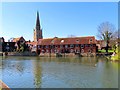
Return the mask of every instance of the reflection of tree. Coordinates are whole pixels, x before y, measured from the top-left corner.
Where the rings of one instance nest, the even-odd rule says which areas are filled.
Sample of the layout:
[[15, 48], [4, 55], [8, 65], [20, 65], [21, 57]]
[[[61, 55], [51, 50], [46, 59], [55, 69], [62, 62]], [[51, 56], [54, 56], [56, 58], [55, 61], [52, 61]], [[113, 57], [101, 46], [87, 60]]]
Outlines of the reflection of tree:
[[34, 70], [33, 68], [34, 72], [34, 80], [35, 88], [40, 88], [41, 86], [41, 81], [42, 73], [42, 69], [40, 65], [40, 61], [38, 60], [37, 60], [33, 62], [34, 64], [33, 63], [34, 67]]

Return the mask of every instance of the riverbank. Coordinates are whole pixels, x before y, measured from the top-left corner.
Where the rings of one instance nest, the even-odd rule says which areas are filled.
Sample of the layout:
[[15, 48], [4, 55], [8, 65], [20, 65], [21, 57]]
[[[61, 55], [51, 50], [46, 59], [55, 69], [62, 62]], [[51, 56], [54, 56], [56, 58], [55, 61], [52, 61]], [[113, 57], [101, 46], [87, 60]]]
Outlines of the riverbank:
[[80, 57], [95, 57], [96, 55], [96, 53], [40, 53], [39, 55], [35, 52], [30, 52], [27, 51], [23, 52], [4, 52], [0, 55], [5, 56], [34, 56], [47, 57], [77, 57], [75, 56]]
[[111, 53], [40, 53], [39, 55], [35, 52], [30, 52], [27, 51], [23, 52], [2, 52], [1, 51], [0, 56], [34, 56], [47, 57], [76, 57], [74, 56], [83, 57], [97, 57], [95, 56], [99, 57], [103, 57], [110, 56], [113, 54]]
[[30, 52], [27, 51], [23, 52], [2, 52], [0, 55], [1, 56], [36, 56], [38, 55], [34, 52]]
[[11, 90], [5, 83], [0, 80], [0, 90]]

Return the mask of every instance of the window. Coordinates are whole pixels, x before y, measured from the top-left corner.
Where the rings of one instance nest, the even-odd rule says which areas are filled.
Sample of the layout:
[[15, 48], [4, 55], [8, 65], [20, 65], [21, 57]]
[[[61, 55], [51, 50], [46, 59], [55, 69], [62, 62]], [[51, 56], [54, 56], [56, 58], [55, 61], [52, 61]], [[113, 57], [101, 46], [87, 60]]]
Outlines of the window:
[[93, 51], [90, 49], [87, 51], [90, 53]]
[[86, 44], [85, 43], [85, 47], [88, 47], [90, 45]]
[[47, 48], [50, 46], [46, 45], [46, 49]]
[[82, 48], [81, 53], [84, 53], [84, 49], [83, 50]]
[[63, 48], [63, 45], [60, 45], [60, 48]]
[[41, 48], [44, 48], [44, 46], [41, 46]]
[[9, 43], [7, 43], [7, 46], [9, 46]]
[[47, 54], [49, 51], [50, 50], [46, 50]]
[[92, 42], [92, 38], [91, 37], [90, 42]]
[[90, 43], [90, 47], [93, 47], [92, 43], [91, 45]]
[[78, 38], [76, 41], [77, 42], [79, 42]]
[[82, 43], [81, 48], [84, 48], [84, 44], [83, 45]]
[[38, 45], [38, 48], [40, 48], [40, 45]]
[[79, 47], [79, 44], [76, 44], [76, 47]]
[[72, 53], [75, 51], [72, 49], [69, 51]]
[[54, 48], [56, 46], [52, 45], [51, 44], [51, 48]]
[[55, 47], [57, 48], [59, 46], [56, 45]]
[[65, 40], [61, 40], [61, 43], [65, 42], [63, 41]]
[[65, 48], [68, 48], [68, 45], [65, 45]]
[[72, 44], [71, 43], [70, 48], [73, 48], [75, 46]]

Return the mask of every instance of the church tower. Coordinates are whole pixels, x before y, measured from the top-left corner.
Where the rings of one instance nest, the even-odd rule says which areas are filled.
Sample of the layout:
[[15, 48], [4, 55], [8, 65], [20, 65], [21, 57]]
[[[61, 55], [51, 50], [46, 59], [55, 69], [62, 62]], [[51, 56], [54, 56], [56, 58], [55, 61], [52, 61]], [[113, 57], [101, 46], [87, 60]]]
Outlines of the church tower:
[[40, 24], [39, 16], [39, 12], [37, 10], [37, 14], [36, 25], [34, 31], [34, 42], [37, 42], [39, 40], [37, 39], [42, 39], [43, 38], [42, 34], [42, 30]]

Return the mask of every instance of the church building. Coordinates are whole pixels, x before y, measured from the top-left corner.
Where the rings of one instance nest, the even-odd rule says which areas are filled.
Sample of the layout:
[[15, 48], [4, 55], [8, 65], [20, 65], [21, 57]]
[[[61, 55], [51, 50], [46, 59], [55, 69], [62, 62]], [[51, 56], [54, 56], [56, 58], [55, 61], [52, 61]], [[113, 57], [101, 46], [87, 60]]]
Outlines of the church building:
[[38, 40], [43, 38], [42, 34], [42, 30], [40, 24], [39, 16], [39, 12], [37, 10], [37, 14], [36, 25], [34, 31], [34, 42], [37, 42]]

